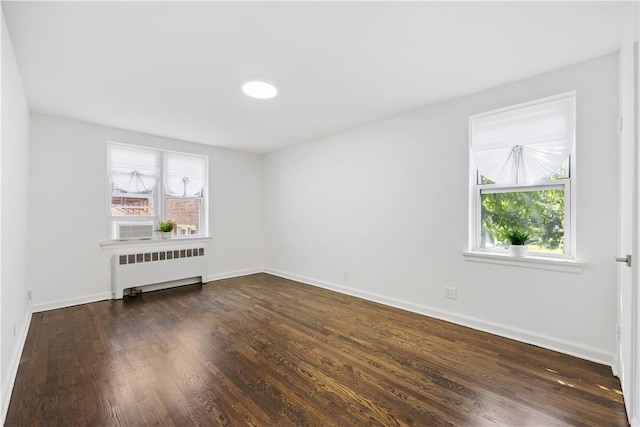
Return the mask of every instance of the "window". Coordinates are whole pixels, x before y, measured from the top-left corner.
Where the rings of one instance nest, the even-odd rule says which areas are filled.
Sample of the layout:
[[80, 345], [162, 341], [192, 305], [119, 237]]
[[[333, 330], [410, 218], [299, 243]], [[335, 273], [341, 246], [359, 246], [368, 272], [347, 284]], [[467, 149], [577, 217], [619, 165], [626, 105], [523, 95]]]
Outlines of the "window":
[[113, 143], [108, 143], [108, 164], [109, 186], [108, 196], [109, 210], [109, 225], [112, 238], [116, 237], [116, 226], [119, 221], [134, 222], [154, 222], [157, 227], [158, 220], [171, 220], [177, 224], [172, 233], [177, 236], [203, 236], [207, 234], [207, 192], [208, 172], [207, 157], [190, 154], [148, 149], [149, 148]]
[[472, 251], [504, 253], [509, 244], [505, 236], [509, 230], [520, 229], [530, 233], [532, 241], [528, 244], [528, 251], [537, 256], [575, 258], [575, 237], [574, 203], [572, 198], [575, 170], [575, 93], [568, 93], [470, 117], [470, 165], [471, 183], [470, 220], [470, 247]]

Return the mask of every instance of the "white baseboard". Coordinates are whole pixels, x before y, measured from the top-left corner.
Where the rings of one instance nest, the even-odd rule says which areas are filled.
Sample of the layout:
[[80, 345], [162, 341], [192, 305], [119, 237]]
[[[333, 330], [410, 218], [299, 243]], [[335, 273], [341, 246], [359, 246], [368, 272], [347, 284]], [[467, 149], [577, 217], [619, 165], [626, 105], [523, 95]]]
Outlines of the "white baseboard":
[[[84, 296], [57, 300], [32, 305], [31, 308], [32, 313], [64, 308], [77, 305], [113, 299], [113, 295], [111, 291]], [[207, 276], [207, 282], [237, 277], [264, 272], [262, 268], [255, 268], [253, 269], [248, 269], [216, 274]]]
[[613, 363], [612, 361], [611, 367], [613, 375], [619, 378], [620, 378], [620, 374], [621, 370], [620, 367], [620, 363], [618, 355], [616, 353], [613, 358]]
[[4, 425], [7, 414], [14, 385], [26, 340], [32, 317], [33, 312], [29, 306], [24, 318], [23, 325], [18, 336], [17, 343], [11, 355], [11, 358], [9, 362], [7, 375], [2, 384], [2, 404], [0, 416], [0, 425]]
[[51, 301], [43, 303], [34, 304], [31, 308], [33, 313], [51, 310], [89, 303], [112, 299], [114, 294], [110, 291], [108, 292], [103, 292], [95, 294], [65, 299]]
[[458, 314], [427, 306], [421, 305], [365, 291], [359, 290], [272, 269], [267, 268], [263, 271], [269, 274], [353, 296], [401, 309], [461, 325], [485, 332], [559, 352], [613, 367], [613, 355], [600, 349], [569, 341], [559, 339], [549, 336], [468, 316]]
[[215, 281], [219, 280], [232, 278], [250, 275], [264, 272], [263, 268], [255, 268], [251, 269], [238, 270], [234, 271], [225, 273], [220, 273], [207, 276], [207, 282]]

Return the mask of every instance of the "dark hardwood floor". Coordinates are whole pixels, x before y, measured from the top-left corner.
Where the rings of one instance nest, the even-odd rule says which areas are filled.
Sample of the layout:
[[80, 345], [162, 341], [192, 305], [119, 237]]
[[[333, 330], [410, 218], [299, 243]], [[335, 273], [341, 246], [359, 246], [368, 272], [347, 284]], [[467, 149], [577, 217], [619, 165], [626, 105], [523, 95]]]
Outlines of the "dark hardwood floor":
[[156, 426], [187, 425], [271, 426], [448, 425], [471, 426], [491, 425], [512, 426], [627, 426], [618, 379], [613, 377], [609, 367], [392, 308], [264, 274], [260, 274], [203, 285], [148, 293], [137, 298], [102, 302], [34, 314], [16, 380], [5, 426]]

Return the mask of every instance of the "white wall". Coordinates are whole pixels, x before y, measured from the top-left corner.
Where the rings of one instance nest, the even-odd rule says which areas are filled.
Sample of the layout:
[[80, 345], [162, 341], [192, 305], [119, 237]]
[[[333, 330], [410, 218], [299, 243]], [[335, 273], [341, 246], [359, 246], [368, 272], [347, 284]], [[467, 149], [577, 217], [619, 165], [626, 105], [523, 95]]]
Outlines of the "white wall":
[[3, 15], [2, 20], [2, 83], [2, 139], [0, 151], [1, 167], [0, 179], [1, 185], [0, 234], [1, 238], [0, 249], [1, 266], [0, 281], [1, 317], [0, 322], [1, 360], [0, 422], [4, 420], [19, 359], [30, 320], [30, 313], [26, 296], [28, 263], [27, 238], [29, 227], [28, 219], [29, 201], [28, 193], [29, 177], [29, 110], [9, 34]]
[[29, 279], [33, 294], [34, 310], [63, 306], [86, 301], [110, 298], [110, 258], [115, 250], [104, 250], [99, 244], [108, 239], [106, 183], [106, 142], [112, 141], [208, 155], [210, 172], [209, 193], [209, 229], [213, 240], [208, 246], [208, 275], [210, 280], [218, 278], [245, 274], [262, 270], [261, 156], [255, 155], [137, 133], [34, 113], [31, 117], [31, 208], [30, 215], [31, 233], [29, 262], [31, 266]]
[[[616, 282], [617, 128], [617, 55], [612, 55], [417, 111], [265, 156], [263, 168], [265, 241], [265, 269], [270, 272], [428, 314], [610, 364], [615, 350]], [[468, 222], [468, 119], [469, 115], [573, 90], [577, 90], [577, 254], [589, 264], [583, 275], [468, 262], [461, 254], [467, 248]], [[444, 299], [445, 285], [458, 288], [458, 300]], [[345, 269], [349, 278], [341, 277]]]

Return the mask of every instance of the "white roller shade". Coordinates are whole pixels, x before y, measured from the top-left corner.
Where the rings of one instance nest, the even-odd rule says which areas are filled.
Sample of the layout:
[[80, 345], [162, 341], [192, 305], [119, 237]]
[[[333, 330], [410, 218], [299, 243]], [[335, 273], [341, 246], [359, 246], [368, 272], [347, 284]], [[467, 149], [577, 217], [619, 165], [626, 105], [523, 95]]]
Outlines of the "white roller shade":
[[111, 168], [110, 172], [111, 180], [117, 189], [129, 193], [147, 193], [152, 191], [159, 174], [159, 158], [157, 154], [145, 151], [116, 146], [109, 146], [110, 164]]
[[206, 182], [206, 160], [202, 157], [197, 157], [174, 155], [165, 156], [166, 161], [165, 178], [165, 192], [167, 195], [183, 197], [201, 196]]
[[557, 99], [499, 112], [472, 117], [471, 122], [471, 146], [473, 162], [480, 173], [497, 184], [505, 185], [514, 184], [532, 184], [552, 174], [559, 169], [572, 151], [575, 139], [575, 96], [571, 95]]

